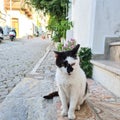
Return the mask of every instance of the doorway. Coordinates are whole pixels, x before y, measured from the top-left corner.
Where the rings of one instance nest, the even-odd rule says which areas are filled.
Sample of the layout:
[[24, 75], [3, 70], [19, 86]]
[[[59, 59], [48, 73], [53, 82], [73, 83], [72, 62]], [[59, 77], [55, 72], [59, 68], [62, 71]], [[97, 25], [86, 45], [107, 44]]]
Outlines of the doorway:
[[18, 18], [12, 18], [12, 27], [15, 28], [17, 36], [15, 37], [19, 37], [19, 22]]

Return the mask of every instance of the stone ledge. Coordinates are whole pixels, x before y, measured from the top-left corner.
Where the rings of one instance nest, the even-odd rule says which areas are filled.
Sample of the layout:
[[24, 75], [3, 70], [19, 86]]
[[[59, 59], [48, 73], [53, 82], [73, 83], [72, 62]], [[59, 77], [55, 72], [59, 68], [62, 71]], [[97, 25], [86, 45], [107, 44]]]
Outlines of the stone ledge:
[[111, 45], [109, 46], [120, 46], [120, 42], [113, 42], [109, 44]]
[[35, 79], [31, 78], [25, 78], [9, 93], [11, 94], [7, 95], [6, 99], [1, 103], [0, 108], [0, 120], [55, 120], [57, 119], [56, 112], [55, 103], [54, 105], [53, 100], [48, 100], [50, 101], [43, 99], [43, 97], [44, 95], [53, 89], [53, 82], [48, 79], [40, 80]]
[[118, 75], [120, 75], [120, 63], [114, 62], [115, 61], [105, 60], [91, 60], [91, 63], [94, 65], [99, 66], [99, 67], [109, 71]]

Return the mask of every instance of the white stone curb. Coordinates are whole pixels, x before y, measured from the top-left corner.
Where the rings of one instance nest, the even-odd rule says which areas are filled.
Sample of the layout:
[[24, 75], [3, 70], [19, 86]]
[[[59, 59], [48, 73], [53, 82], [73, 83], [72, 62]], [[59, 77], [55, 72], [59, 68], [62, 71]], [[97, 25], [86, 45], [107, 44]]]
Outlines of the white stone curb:
[[35, 65], [33, 69], [29, 74], [38, 74], [36, 72], [39, 67], [47, 56], [50, 50], [52, 45], [54, 44], [52, 43], [47, 47], [46, 52], [42, 58], [40, 58], [40, 59], [36, 65]]

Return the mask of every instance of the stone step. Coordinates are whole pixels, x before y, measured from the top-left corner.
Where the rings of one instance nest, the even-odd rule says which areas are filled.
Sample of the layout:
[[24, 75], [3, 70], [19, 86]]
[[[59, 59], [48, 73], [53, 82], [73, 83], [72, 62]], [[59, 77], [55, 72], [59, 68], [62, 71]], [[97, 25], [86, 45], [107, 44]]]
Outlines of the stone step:
[[56, 114], [54, 114], [56, 110], [56, 108], [52, 99], [48, 101], [43, 98], [44, 95], [50, 91], [51, 91], [51, 88], [53, 88], [53, 82], [48, 79], [49, 80], [39, 80], [31, 78], [26, 78], [22, 80], [12, 91], [1, 104], [0, 107], [0, 120], [56, 120]]
[[88, 101], [88, 103], [91, 109], [92, 109], [96, 116], [96, 120], [119, 120], [120, 118], [120, 97], [118, 97], [116, 96], [103, 86], [99, 83], [96, 81], [92, 80], [88, 80], [89, 87], [90, 91], [90, 95], [87, 101]]
[[120, 62], [120, 42], [114, 42], [110, 43], [110, 60], [117, 62]]
[[115, 61], [105, 60], [92, 60], [91, 62], [93, 65], [93, 79], [99, 82], [105, 87], [119, 97], [120, 97], [120, 63], [114, 62]]

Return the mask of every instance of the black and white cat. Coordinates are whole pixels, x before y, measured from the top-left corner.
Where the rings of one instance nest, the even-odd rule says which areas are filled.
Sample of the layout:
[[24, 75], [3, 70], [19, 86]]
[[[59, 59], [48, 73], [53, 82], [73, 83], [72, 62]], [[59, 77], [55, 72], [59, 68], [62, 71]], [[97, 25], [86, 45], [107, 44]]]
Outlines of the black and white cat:
[[62, 105], [62, 113], [61, 111], [62, 116], [67, 116], [68, 114], [68, 118], [73, 120], [74, 118], [75, 120], [75, 109], [80, 110], [80, 106], [84, 101], [86, 99], [87, 93], [87, 87], [88, 87], [85, 74], [81, 68], [80, 69], [79, 62], [80, 62], [78, 56], [77, 58], [77, 53], [80, 46], [78, 43], [72, 50], [60, 52], [55, 51], [56, 61], [57, 70], [56, 71], [56, 78], [55, 76], [57, 86], [58, 88], [58, 92], [56, 90], [54, 93], [48, 95], [43, 97], [48, 99], [52, 98], [54, 96], [58, 96], [58, 93], [59, 93], [60, 98]]

